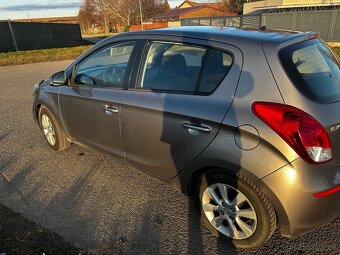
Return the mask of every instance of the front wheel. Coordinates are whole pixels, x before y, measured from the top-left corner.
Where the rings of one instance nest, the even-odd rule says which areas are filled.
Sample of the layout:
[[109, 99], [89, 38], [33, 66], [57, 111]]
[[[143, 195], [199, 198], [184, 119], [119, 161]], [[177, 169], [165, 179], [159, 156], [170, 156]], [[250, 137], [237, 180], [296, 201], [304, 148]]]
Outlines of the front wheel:
[[276, 227], [276, 214], [271, 204], [261, 191], [249, 180], [236, 174], [235, 175], [229, 174], [221, 170], [211, 170], [201, 177], [199, 186], [196, 193], [196, 199], [200, 209], [200, 212], [203, 223], [207, 226], [214, 235], [238, 248], [254, 248], [262, 245], [271, 237]]
[[39, 120], [40, 126], [48, 143], [51, 148], [57, 151], [60, 151], [65, 149], [69, 147], [70, 146], [70, 142], [68, 141], [66, 136], [60, 126], [51, 112], [44, 106], [42, 106], [39, 111]]

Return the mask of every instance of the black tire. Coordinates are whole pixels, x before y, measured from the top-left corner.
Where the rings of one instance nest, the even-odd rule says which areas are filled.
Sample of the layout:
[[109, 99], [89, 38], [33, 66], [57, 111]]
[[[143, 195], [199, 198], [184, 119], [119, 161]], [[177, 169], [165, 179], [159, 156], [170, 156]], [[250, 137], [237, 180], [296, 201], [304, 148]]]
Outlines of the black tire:
[[[237, 174], [231, 174], [225, 171], [217, 169], [212, 169], [201, 176], [195, 191], [195, 201], [200, 213], [201, 220], [215, 236], [219, 238], [221, 242], [224, 242], [237, 248], [250, 249], [258, 247], [264, 244], [272, 235], [276, 228], [276, 214], [274, 208], [265, 196], [255, 185], [255, 184], [246, 178]], [[209, 221], [204, 212], [202, 205], [202, 199], [203, 193], [206, 189], [206, 188], [215, 183], [219, 183], [226, 184], [240, 191], [249, 201], [252, 205], [256, 214], [257, 220], [257, 225], [252, 235], [245, 239], [234, 239], [227, 236], [217, 230]]]
[[53, 115], [45, 106], [41, 106], [39, 110], [38, 119], [39, 117], [39, 125], [43, 131], [42, 116], [45, 115], [48, 117], [51, 122], [55, 135], [55, 143], [53, 144], [50, 143], [44, 134], [46, 140], [49, 146], [56, 151], [61, 151], [67, 149], [71, 144], [64, 133], [60, 126]]

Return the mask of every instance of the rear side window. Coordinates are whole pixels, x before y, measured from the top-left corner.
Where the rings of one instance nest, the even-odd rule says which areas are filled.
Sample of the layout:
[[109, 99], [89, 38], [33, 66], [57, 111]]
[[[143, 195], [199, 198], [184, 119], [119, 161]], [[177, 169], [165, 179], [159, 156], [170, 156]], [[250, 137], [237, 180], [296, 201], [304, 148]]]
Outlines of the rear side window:
[[202, 71], [202, 76], [201, 78], [199, 91], [209, 93], [215, 90], [218, 84], [220, 84], [229, 70], [233, 61], [233, 59], [231, 55], [215, 49], [212, 49], [207, 52], [205, 64]]
[[298, 89], [312, 100], [323, 103], [331, 103], [340, 100], [340, 72], [339, 63], [327, 46], [319, 40], [311, 40], [286, 47], [279, 52], [280, 59], [288, 75]]
[[199, 46], [165, 42], [153, 42], [149, 44], [147, 53], [144, 62], [140, 81], [137, 88], [144, 89], [162, 91], [170, 91], [204, 94], [209, 94], [213, 92], [222, 81], [228, 72], [232, 64], [233, 60], [231, 55], [216, 49], [205, 48]]

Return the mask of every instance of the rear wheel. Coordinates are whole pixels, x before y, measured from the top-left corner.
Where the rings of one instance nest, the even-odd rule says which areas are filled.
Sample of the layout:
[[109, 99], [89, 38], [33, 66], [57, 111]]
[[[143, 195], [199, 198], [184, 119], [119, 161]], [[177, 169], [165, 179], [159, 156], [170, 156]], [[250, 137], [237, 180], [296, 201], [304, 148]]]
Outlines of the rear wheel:
[[66, 136], [60, 126], [51, 112], [44, 106], [42, 106], [39, 111], [39, 122], [46, 139], [50, 147], [57, 151], [60, 151], [65, 149], [69, 147], [71, 143], [68, 141]]
[[254, 184], [244, 177], [236, 175], [229, 174], [221, 170], [212, 170], [201, 177], [200, 184], [197, 190], [196, 199], [199, 206], [202, 220], [214, 235], [238, 248], [254, 248], [259, 246], [266, 242], [271, 237], [276, 227], [276, 215], [274, 209], [268, 200]]

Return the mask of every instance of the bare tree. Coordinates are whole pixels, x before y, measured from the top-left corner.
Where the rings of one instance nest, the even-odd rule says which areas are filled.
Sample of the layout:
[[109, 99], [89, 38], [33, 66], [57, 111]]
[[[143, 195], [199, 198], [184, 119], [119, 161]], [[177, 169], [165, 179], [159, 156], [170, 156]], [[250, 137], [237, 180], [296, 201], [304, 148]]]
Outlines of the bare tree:
[[108, 8], [108, 4], [106, 0], [94, 0], [96, 4], [97, 8], [97, 15], [101, 17], [103, 28], [104, 26], [105, 34], [108, 35], [110, 29], [109, 27], [110, 21], [114, 18], [111, 13], [110, 9]]
[[165, 12], [171, 10], [171, 8], [169, 4], [168, 0], [164, 0], [163, 7], [162, 8], [162, 12]]
[[131, 24], [140, 24], [140, 17], [143, 16], [143, 22], [147, 21], [155, 15], [161, 13], [168, 5], [166, 0], [140, 0], [142, 8], [142, 13], [140, 13], [139, 4], [138, 0], [84, 0], [81, 10], [79, 13], [79, 18], [85, 24], [86, 14], [85, 8], [90, 2], [94, 9], [93, 11], [91, 8], [91, 15], [101, 21], [102, 26], [107, 34], [112, 26], [113, 24], [117, 25], [118, 24], [128, 30]]
[[242, 14], [243, 12], [243, 7], [244, 3], [249, 2], [249, 0], [221, 0], [222, 3], [231, 10], [238, 14]]
[[79, 11], [78, 17], [81, 28], [83, 33], [91, 33], [93, 32], [92, 29], [95, 24], [96, 16], [95, 11], [96, 13], [96, 9], [93, 0], [85, 0], [82, 4]]
[[100, 11], [103, 15], [103, 13], [107, 13], [112, 19], [120, 19], [123, 24], [128, 26], [129, 24], [130, 26], [130, 18], [129, 16], [130, 8], [124, 9], [127, 7], [125, 3], [129, 1], [121, 0], [94, 0], [98, 2], [98, 6], [100, 6]]
[[144, 20], [147, 20], [151, 18], [155, 15], [160, 13], [164, 11], [163, 10], [164, 6], [163, 7], [164, 1], [156, 0], [141, 0], [142, 4], [142, 9]]

